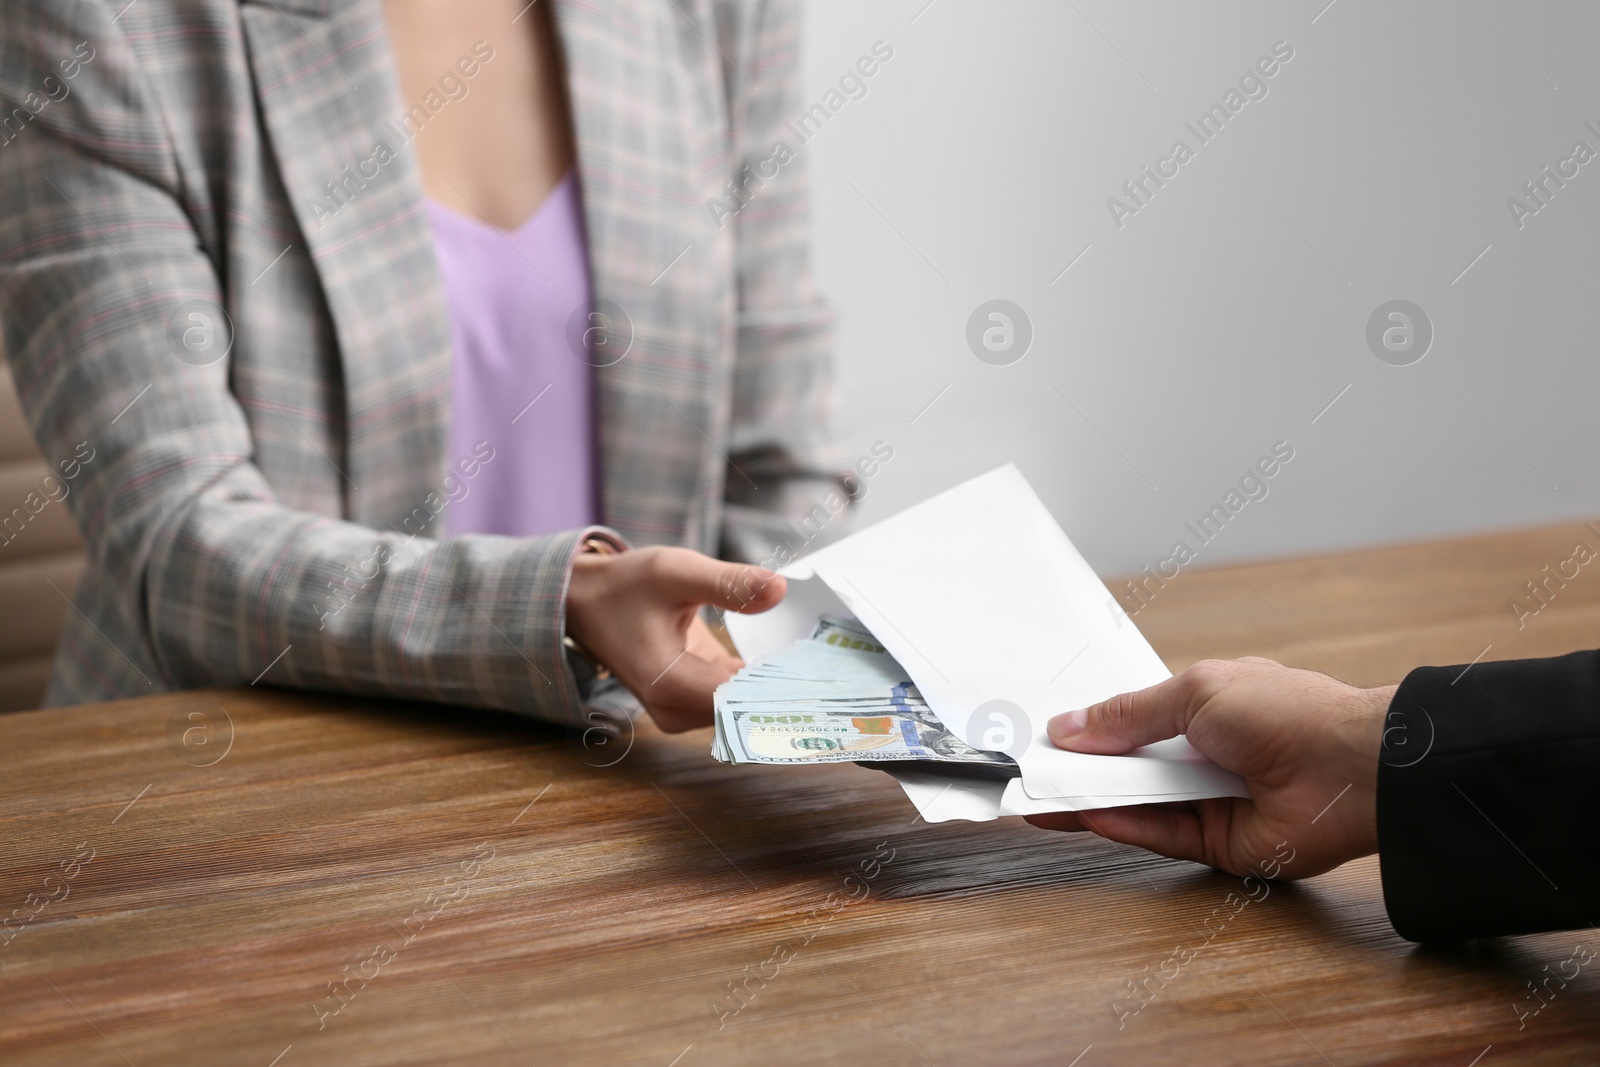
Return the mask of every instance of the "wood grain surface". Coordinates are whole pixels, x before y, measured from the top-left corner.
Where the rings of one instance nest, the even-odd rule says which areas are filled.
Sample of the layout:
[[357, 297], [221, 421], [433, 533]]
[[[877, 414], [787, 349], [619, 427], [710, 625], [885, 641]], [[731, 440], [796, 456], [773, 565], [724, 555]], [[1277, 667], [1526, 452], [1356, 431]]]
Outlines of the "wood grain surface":
[[[713, 1064], [1335, 1064], [1592, 1064], [1600, 1061], [1600, 979], [1593, 967], [1537, 1002], [1528, 989], [1581, 945], [1600, 950], [1596, 930], [1425, 949], [1399, 940], [1385, 919], [1375, 859], [1247, 900], [1237, 879], [1079, 835], [1049, 834], [1019, 822], [926, 825], [886, 777], [856, 768], [726, 768], [709, 759], [707, 731], [668, 739], [642, 724], [633, 738], [593, 747], [536, 724], [460, 710], [247, 688], [0, 717], [0, 910], [14, 916], [0, 939], [0, 1063], [89, 1065], [626, 1064], [679, 1067]], [[1370, 684], [1396, 680], [1412, 665], [1553, 654], [1594, 645], [1600, 629], [1600, 574], [1582, 573], [1519, 631], [1511, 597], [1595, 530], [1576, 524], [1450, 542], [1187, 573], [1162, 588], [1136, 620], [1175, 670], [1203, 656], [1262, 654]], [[1128, 983], [1172, 971], [1135, 1015]]]

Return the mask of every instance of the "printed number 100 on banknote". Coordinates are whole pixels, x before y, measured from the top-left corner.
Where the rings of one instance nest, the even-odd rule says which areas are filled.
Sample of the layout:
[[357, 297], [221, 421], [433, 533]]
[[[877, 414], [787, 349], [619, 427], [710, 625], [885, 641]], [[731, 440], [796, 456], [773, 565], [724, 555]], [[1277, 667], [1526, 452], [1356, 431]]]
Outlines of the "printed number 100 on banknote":
[[846, 713], [762, 713], [734, 711], [736, 745], [753, 761], [797, 763], [895, 759], [931, 759], [941, 755], [948, 742], [941, 732], [912, 717], [901, 715], [854, 715]]

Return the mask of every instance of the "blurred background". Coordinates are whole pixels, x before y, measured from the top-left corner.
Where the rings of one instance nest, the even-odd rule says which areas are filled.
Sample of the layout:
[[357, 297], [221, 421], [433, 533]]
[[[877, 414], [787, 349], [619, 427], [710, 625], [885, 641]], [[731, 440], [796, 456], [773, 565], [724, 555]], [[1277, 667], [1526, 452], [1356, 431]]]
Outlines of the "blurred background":
[[[818, 282], [837, 308], [844, 428], [854, 458], [884, 440], [895, 455], [867, 484], [865, 523], [1007, 461], [1015, 461], [1101, 574], [1130, 573], [1165, 556], [1184, 531], [1281, 440], [1294, 456], [1197, 556], [1196, 566], [1538, 524], [1600, 512], [1600, 421], [1595, 418], [1593, 237], [1600, 217], [1600, 160], [1580, 165], [1574, 142], [1600, 153], [1600, 5], [1496, 0], [1129, 3], [1106, 0], [901, 0], [879, 4], [810, 0], [804, 66], [805, 101], [826, 103], [829, 89], [881, 40], [894, 54], [798, 148], [812, 166]], [[1011, 301], [1031, 325], [1031, 344], [979, 359], [968, 339], [969, 318], [989, 300]], [[1123, 190], [1149, 166], [1178, 170], [1139, 204]], [[1188, 128], [1219, 103], [1229, 118], [1205, 143]], [[1369, 341], [1369, 318], [1396, 299], [1415, 305], [1402, 321], [1387, 316]], [[1160, 165], [1182, 139], [1194, 157]], [[1544, 180], [1542, 206], [1523, 186]]]

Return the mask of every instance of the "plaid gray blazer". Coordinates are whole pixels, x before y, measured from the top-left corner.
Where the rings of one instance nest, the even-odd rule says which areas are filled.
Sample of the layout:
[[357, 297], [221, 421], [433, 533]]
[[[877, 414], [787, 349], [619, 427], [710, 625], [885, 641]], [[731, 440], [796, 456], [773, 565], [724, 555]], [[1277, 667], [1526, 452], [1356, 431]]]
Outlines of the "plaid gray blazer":
[[[579, 695], [561, 647], [568, 562], [583, 531], [530, 539], [475, 536], [440, 539], [438, 514], [469, 457], [445, 456], [450, 376], [449, 331], [416, 162], [404, 139], [434, 103], [401, 100], [378, 0], [0, 0], [0, 325], [35, 438], [51, 461], [81, 460], [66, 499], [89, 547], [90, 564], [61, 643], [47, 702], [75, 703], [217, 684], [266, 684], [421, 698], [582, 722]], [[625, 359], [597, 371], [603, 521], [626, 538], [760, 559], [783, 529], [781, 500], [838, 468], [826, 431], [833, 400], [826, 309], [811, 292], [802, 158], [728, 212], [727, 183], [768, 159], [796, 102], [797, 23], [793, 0], [549, 0], [567, 67], [596, 298], [623, 309], [610, 341], [630, 341]]]

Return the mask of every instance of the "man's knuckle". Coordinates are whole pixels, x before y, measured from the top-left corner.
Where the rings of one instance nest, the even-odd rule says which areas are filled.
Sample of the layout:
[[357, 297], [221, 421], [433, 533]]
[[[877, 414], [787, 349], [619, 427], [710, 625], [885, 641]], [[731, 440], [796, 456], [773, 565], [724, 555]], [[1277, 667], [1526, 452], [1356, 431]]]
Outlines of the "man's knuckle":
[[1230, 661], [1218, 659], [1204, 659], [1197, 662], [1182, 672], [1192, 694], [1204, 698], [1224, 686], [1232, 677], [1237, 666]]
[[1103, 732], [1116, 736], [1127, 732], [1135, 723], [1136, 707], [1133, 693], [1121, 693], [1098, 706], [1098, 725]]

